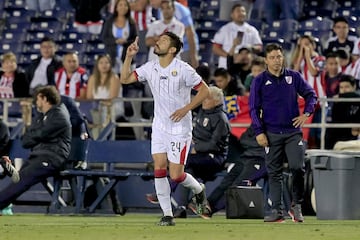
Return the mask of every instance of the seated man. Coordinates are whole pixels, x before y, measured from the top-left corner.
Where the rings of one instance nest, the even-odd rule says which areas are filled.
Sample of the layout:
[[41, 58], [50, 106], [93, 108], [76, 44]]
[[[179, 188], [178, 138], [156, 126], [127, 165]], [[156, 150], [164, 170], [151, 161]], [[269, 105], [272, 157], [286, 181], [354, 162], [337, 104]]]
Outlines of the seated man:
[[[331, 113], [331, 123], [360, 123], [360, 102], [334, 102]], [[333, 148], [337, 141], [343, 141], [354, 140], [358, 139], [359, 132], [357, 129], [347, 128], [329, 128], [326, 130], [325, 143], [325, 148], [328, 149], [333, 149]], [[360, 98], [360, 95], [356, 92], [356, 82], [353, 76], [347, 75], [341, 75], [339, 82], [339, 98]]]
[[213, 213], [217, 212], [225, 207], [225, 203], [221, 201], [224, 195], [224, 193], [230, 186], [243, 185], [255, 185], [257, 181], [267, 175], [265, 167], [265, 152], [263, 148], [256, 142], [254, 130], [250, 127], [241, 135], [239, 142], [239, 146], [241, 154], [238, 159], [238, 160], [224, 178], [218, 187], [217, 186], [208, 198], [208, 202], [211, 209], [206, 217], [211, 217]]
[[0, 194], [0, 209], [4, 209], [32, 186], [44, 180], [49, 177], [57, 174], [62, 169], [64, 164], [67, 159], [70, 152], [71, 132], [70, 116], [64, 105], [60, 103], [60, 96], [54, 86], [46, 86], [38, 89], [34, 95], [37, 109], [41, 113], [32, 123], [23, 136], [23, 146], [26, 148], [31, 148], [29, 159], [25, 161], [19, 172], [20, 180], [16, 183], [9, 184]]
[[[212, 180], [215, 174], [223, 170], [223, 164], [227, 156], [228, 148], [228, 139], [230, 131], [230, 126], [225, 113], [223, 110], [223, 91], [217, 87], [211, 86], [213, 87], [209, 87], [210, 93], [208, 97], [203, 102], [200, 110], [195, 119], [195, 126], [193, 130], [193, 146], [191, 152], [188, 157], [186, 168], [187, 171], [192, 173], [195, 178], [200, 178], [204, 181]], [[189, 192], [184, 190], [182, 198], [179, 202], [180, 208], [183, 211], [177, 211], [174, 215], [185, 217], [186, 216], [185, 207], [188, 203], [189, 196]], [[155, 203], [157, 202], [156, 195], [150, 193], [147, 197], [149, 201]], [[174, 192], [177, 186], [175, 182], [171, 183], [172, 192]]]

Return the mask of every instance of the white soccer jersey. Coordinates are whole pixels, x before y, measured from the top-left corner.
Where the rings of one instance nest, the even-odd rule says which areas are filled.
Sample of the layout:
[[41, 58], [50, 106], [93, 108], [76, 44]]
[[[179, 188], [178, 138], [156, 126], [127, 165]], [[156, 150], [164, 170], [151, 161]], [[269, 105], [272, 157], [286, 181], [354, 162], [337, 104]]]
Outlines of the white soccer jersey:
[[[166, 24], [161, 20], [156, 21], [152, 23], [149, 27], [145, 38], [150, 37], [158, 36], [165, 32], [171, 32], [175, 34], [181, 39], [183, 39], [185, 31], [185, 27], [184, 24], [174, 18], [173, 18], [169, 24]], [[150, 47], [148, 57], [148, 61], [152, 60], [157, 59], [157, 57], [154, 53], [154, 47]], [[179, 56], [180, 52], [178, 55]]]
[[142, 82], [147, 81], [153, 94], [154, 102], [154, 113], [153, 128], [161, 130], [167, 133], [176, 135], [181, 134], [189, 134], [192, 130], [191, 112], [189, 111], [181, 121], [175, 122], [170, 119], [172, 113], [190, 103], [191, 99], [191, 89], [201, 83], [202, 79], [190, 65], [176, 58], [165, 68], [161, 67], [158, 59], [148, 62], [135, 70], [138, 80]]
[[[229, 52], [233, 44], [234, 39], [236, 38], [239, 31], [244, 33], [241, 44], [236, 47], [235, 52], [236, 53], [243, 47], [249, 47], [255, 45], [262, 45], [262, 42], [259, 33], [257, 29], [251, 25], [245, 22], [241, 26], [236, 24], [233, 22], [229, 22], [220, 28], [218, 32], [214, 35], [213, 44], [217, 44], [217, 45], [221, 46], [224, 51]], [[219, 67], [227, 68], [227, 62], [225, 57], [219, 57], [219, 61], [218, 66]]]

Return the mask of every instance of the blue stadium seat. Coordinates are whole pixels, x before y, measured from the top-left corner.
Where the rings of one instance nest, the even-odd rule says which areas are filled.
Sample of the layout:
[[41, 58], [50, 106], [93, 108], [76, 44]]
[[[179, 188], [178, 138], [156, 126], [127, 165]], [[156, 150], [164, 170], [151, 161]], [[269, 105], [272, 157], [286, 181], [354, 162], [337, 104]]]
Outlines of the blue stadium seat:
[[25, 0], [3, 0], [4, 9], [5, 8], [24, 8], [26, 7], [26, 3]]
[[308, 20], [302, 21], [299, 24], [299, 30], [302, 31], [320, 31], [331, 30], [333, 25], [333, 21], [332, 20], [328, 18], [317, 17]]
[[29, 22], [25, 20], [25, 21], [21, 18], [9, 18], [11, 17], [7, 18], [5, 24], [4, 29], [9, 30], [7, 31], [12, 31], [25, 32], [30, 26]]
[[0, 52], [3, 53], [10, 52], [10, 51], [16, 54], [22, 51], [22, 45], [17, 42], [2, 42], [1, 40], [0, 45]]
[[197, 27], [198, 30], [213, 30], [218, 31], [219, 29], [220, 28], [227, 23], [228, 23], [228, 21], [222, 20], [207, 19], [204, 19], [197, 21], [198, 26]]
[[74, 42], [69, 42], [63, 41], [57, 42], [58, 46], [58, 50], [59, 54], [63, 54], [67, 52], [71, 52], [75, 51], [76, 52], [80, 55], [81, 55], [85, 52], [86, 48], [86, 44], [79, 40], [80, 41]]
[[16, 42], [20, 43], [26, 40], [26, 32], [18, 31], [14, 31], [4, 30], [2, 33], [1, 38], [0, 38], [2, 43], [7, 43]]
[[216, 34], [216, 30], [205, 30], [199, 29], [197, 30], [196, 31], [197, 35], [198, 34], [200, 42], [201, 41], [212, 40], [215, 34]]
[[249, 24], [253, 26], [259, 31], [261, 32], [264, 28], [264, 24], [262, 20], [252, 19], [251, 19], [247, 21], [248, 23]]
[[96, 54], [101, 54], [105, 53], [105, 44], [101, 42], [93, 42], [92, 44], [88, 44], [86, 51], [88, 53], [90, 52]]
[[334, 14], [334, 11], [332, 9], [328, 9], [318, 8], [311, 7], [309, 8], [304, 8], [303, 12], [304, 14], [304, 18], [308, 19], [315, 18], [319, 16], [325, 16], [331, 18], [333, 18]]
[[63, 25], [61, 22], [57, 21], [52, 21], [48, 22], [32, 22], [30, 26], [30, 30], [35, 31], [45, 31], [60, 32], [62, 31], [64, 26]]
[[26, 33], [26, 42], [36, 43], [40, 43], [41, 40], [45, 37], [51, 37], [53, 34], [53, 32], [47, 31], [43, 30], [45, 31], [30, 31]]
[[341, 16], [349, 18], [352, 16], [360, 16], [360, 9], [344, 8], [338, 8], [336, 11], [335, 16]]
[[218, 19], [220, 16], [220, 0], [211, 0], [209, 1], [203, 1], [203, 3], [201, 7], [201, 12], [200, 14], [202, 18], [209, 19]]

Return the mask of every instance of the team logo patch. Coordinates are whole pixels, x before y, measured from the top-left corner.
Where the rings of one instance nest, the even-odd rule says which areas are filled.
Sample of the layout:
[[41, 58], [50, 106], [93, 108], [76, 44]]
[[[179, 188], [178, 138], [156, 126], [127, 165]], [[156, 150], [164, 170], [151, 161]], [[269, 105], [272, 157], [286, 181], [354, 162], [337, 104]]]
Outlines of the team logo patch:
[[173, 77], [177, 76], [178, 73], [177, 70], [173, 70], [171, 73], [171, 74]]
[[204, 118], [203, 122], [203, 126], [206, 127], [208, 125], [209, 119], [210, 118]]
[[288, 84], [292, 84], [292, 76], [285, 76], [285, 79]]

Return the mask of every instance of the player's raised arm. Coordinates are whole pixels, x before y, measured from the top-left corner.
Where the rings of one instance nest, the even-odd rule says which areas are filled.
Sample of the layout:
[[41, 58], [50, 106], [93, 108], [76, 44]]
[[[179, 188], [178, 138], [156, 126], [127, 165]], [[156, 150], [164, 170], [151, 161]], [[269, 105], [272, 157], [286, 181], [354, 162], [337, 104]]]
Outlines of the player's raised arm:
[[123, 84], [129, 84], [137, 81], [137, 80], [130, 68], [133, 58], [137, 53], [139, 49], [138, 42], [139, 37], [136, 37], [136, 38], [132, 44], [130, 44], [128, 48], [127, 48], [125, 60], [121, 69], [121, 71], [120, 82]]

